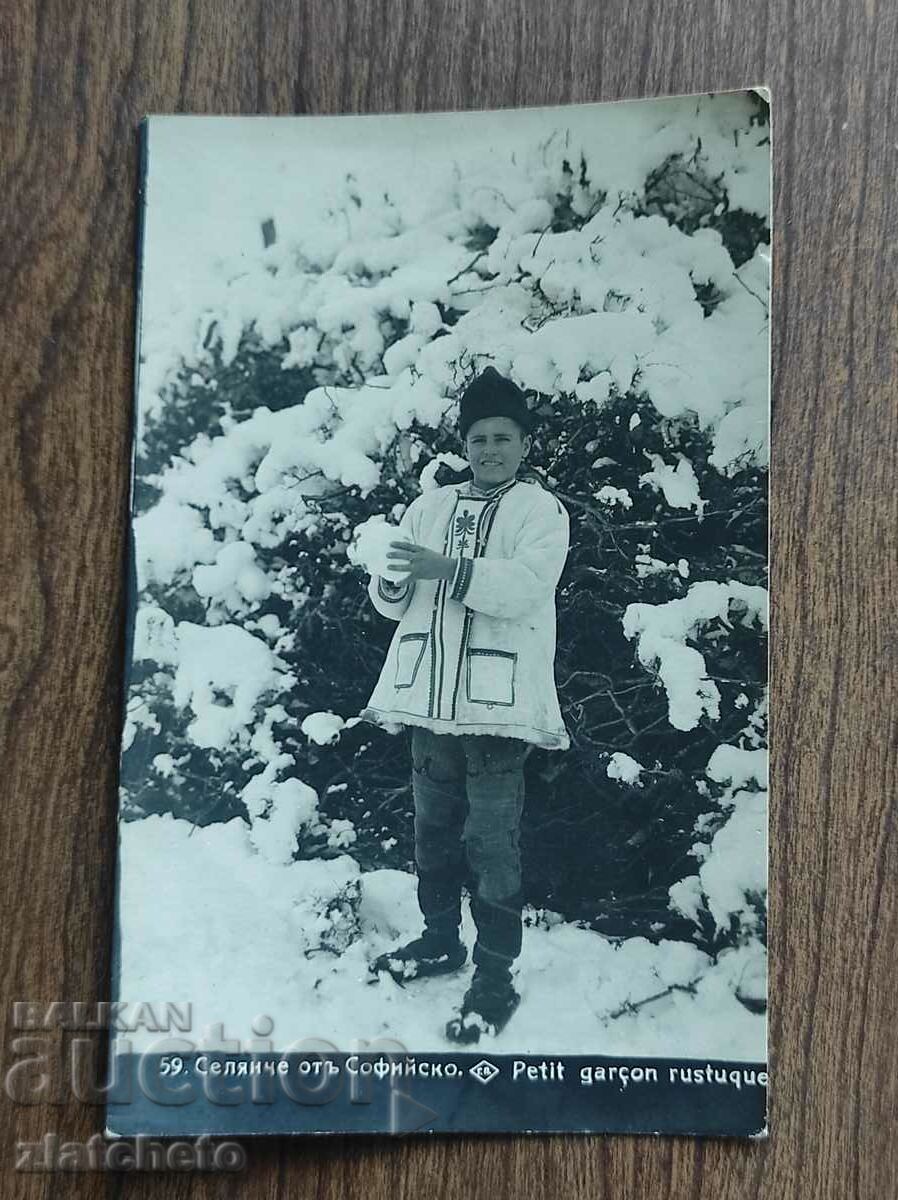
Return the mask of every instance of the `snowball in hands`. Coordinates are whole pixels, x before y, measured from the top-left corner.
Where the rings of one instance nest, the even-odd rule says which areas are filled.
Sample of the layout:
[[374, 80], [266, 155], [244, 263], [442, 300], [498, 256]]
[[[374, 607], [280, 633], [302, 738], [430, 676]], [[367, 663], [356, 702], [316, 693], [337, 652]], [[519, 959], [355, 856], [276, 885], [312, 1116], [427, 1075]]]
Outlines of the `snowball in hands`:
[[344, 727], [345, 723], [341, 717], [330, 712], [315, 712], [307, 716], [302, 722], [301, 731], [311, 741], [319, 745], [327, 745], [337, 742]]
[[374, 517], [356, 527], [356, 535], [351, 554], [352, 560], [365, 568], [369, 574], [383, 577], [399, 583], [408, 577], [408, 573], [402, 560], [388, 559], [387, 554], [394, 542], [402, 541], [403, 536], [399, 529], [387, 523], [384, 517]]

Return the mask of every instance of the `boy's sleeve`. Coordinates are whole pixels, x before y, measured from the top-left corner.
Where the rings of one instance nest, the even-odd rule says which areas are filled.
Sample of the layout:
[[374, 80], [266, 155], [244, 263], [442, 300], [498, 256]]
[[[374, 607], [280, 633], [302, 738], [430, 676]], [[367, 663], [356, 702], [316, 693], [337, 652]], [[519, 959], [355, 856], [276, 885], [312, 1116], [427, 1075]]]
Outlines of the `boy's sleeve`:
[[[398, 622], [406, 611], [413, 595], [415, 584], [413, 580], [396, 583], [384, 577], [371, 575], [368, 585], [368, 594], [374, 606], [381, 615]], [[399, 524], [397, 531], [397, 540], [405, 540], [416, 541], [418, 508], [416, 500], [409, 505]]]
[[569, 547], [569, 521], [567, 512], [550, 492], [542, 492], [539, 500], [525, 515], [510, 557], [503, 559], [464, 558], [454, 577], [451, 598], [478, 612], [503, 619], [517, 619], [552, 599], [565, 563]]

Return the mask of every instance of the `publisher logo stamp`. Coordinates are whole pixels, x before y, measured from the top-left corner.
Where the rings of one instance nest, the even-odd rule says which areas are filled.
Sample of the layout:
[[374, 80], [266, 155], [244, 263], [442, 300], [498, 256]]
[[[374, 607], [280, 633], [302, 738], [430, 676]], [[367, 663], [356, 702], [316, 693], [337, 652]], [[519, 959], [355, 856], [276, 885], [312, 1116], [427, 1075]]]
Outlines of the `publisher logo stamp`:
[[499, 1068], [484, 1058], [473, 1066], [469, 1068], [469, 1074], [473, 1076], [478, 1082], [485, 1085], [491, 1082], [500, 1072]]

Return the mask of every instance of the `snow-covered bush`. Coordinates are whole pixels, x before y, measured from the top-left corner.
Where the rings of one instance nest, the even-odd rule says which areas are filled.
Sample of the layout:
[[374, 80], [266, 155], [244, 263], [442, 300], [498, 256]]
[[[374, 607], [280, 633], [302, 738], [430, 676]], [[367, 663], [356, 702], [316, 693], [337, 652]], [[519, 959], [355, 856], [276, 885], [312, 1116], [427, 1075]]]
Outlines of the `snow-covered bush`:
[[[144, 337], [135, 526], [140, 601], [123, 765], [123, 802], [130, 815], [169, 811], [203, 824], [241, 815], [252, 824], [254, 845], [277, 860], [349, 851], [362, 867], [407, 867], [412, 857], [412, 805], [407, 753], [399, 738], [352, 720], [367, 701], [393, 629], [368, 604], [356, 533], [399, 520], [409, 501], [459, 463], [454, 424], [458, 391], [489, 362], [529, 392], [539, 420], [529, 464], [558, 495], [571, 516], [572, 547], [558, 594], [557, 681], [573, 747], [565, 755], [536, 751], [528, 759], [528, 807], [522, 836], [529, 903], [610, 931], [664, 934], [734, 946], [761, 935], [754, 879], [727, 891], [719, 868], [756, 825], [760, 791], [715, 793], [718, 747], [757, 751], [765, 712], [768, 212], [767, 121], [763, 102], [741, 95], [690, 100], [694, 113], [649, 129], [625, 146], [560, 133], [525, 156], [471, 160], [409, 202], [351, 176], [328, 212], [223, 277], [216, 309], [197, 314], [188, 336]], [[696, 842], [709, 847], [696, 873]]]
[[700, 865], [697, 874], [687, 876], [670, 887], [672, 906], [696, 924], [709, 944], [741, 944], [766, 937], [767, 847], [767, 750], [752, 749], [721, 745], [713, 752], [705, 773], [713, 782], [720, 813], [706, 813], [695, 825], [699, 838], [690, 852]]
[[322, 952], [341, 955], [361, 933], [359, 911], [361, 896], [357, 865], [345, 856], [333, 861], [307, 863], [302, 873], [302, 887], [291, 909], [290, 920], [296, 939], [295, 943], [306, 955]]

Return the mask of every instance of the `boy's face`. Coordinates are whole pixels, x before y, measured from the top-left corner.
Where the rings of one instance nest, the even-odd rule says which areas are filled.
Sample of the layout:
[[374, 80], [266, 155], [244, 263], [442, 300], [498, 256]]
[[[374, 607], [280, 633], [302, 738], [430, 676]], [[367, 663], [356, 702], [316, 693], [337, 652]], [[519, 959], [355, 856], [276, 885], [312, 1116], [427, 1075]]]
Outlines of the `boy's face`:
[[474, 485], [484, 489], [495, 488], [513, 478], [530, 448], [531, 439], [514, 420], [508, 417], [497, 416], [478, 420], [472, 424], [466, 436], [465, 443], [467, 457], [472, 470]]

